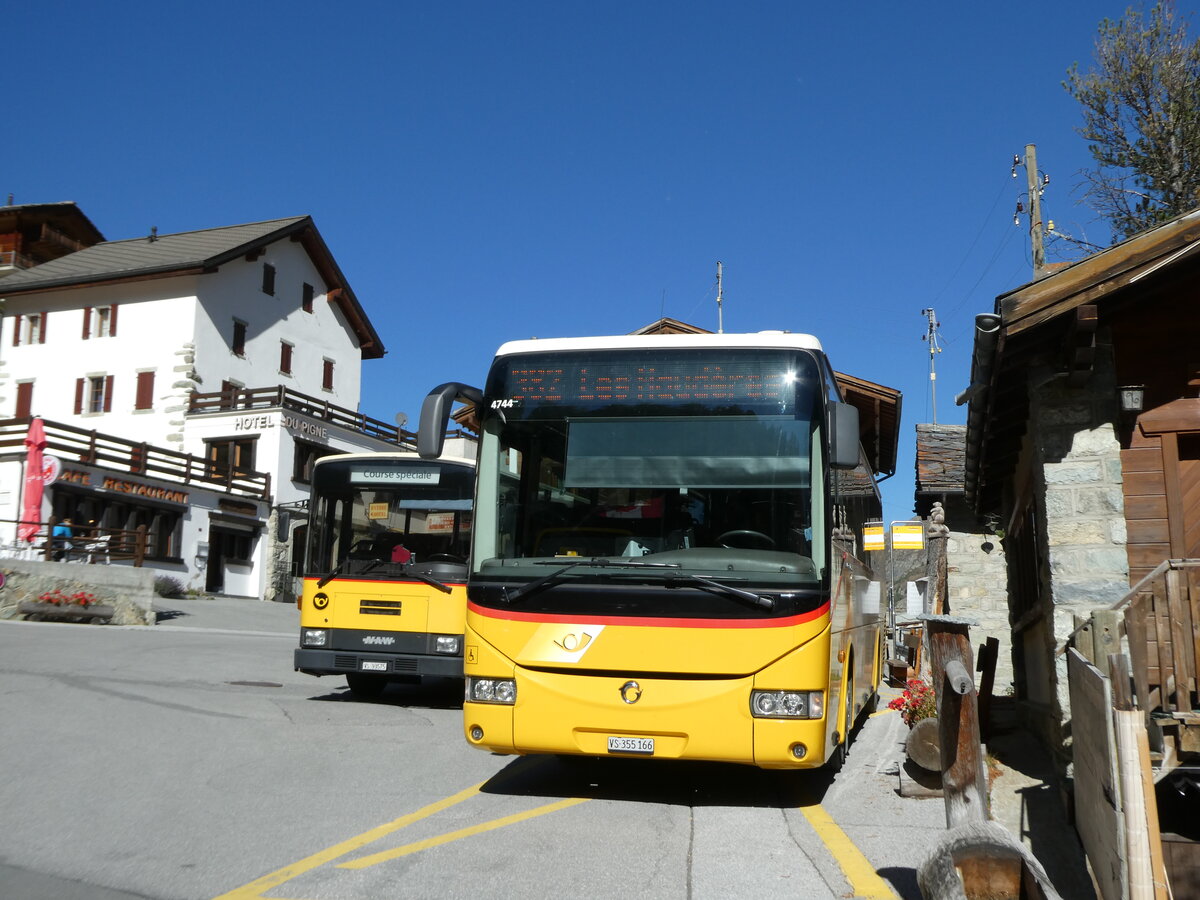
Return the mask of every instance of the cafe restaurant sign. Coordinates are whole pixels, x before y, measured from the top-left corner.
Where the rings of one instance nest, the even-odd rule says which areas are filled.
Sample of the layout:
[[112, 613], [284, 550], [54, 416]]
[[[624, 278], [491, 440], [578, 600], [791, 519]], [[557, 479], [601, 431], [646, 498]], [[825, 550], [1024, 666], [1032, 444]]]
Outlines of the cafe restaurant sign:
[[58, 484], [71, 484], [106, 492], [110, 492], [187, 506], [189, 500], [189, 492], [162, 485], [149, 484], [121, 479], [98, 472], [90, 472], [86, 470], [64, 467], [56, 480]]

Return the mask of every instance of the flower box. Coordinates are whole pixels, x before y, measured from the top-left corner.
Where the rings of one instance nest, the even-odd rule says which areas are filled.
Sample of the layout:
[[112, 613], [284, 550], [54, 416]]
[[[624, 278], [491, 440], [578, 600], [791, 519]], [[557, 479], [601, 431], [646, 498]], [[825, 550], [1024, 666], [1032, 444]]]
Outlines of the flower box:
[[27, 600], [18, 603], [18, 613], [33, 621], [60, 621], [105, 624], [111, 620], [115, 612], [114, 607], [104, 604], [95, 604], [85, 605], [69, 603], [55, 603]]

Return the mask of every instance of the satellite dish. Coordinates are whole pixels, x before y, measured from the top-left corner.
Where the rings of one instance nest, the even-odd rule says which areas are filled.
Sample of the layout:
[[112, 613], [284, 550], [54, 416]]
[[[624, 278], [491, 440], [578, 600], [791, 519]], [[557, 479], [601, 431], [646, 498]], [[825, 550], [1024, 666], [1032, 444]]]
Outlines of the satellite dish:
[[408, 420], [407, 414], [403, 412], [399, 412], [395, 414], [394, 421], [399, 428], [403, 428], [407, 424]]

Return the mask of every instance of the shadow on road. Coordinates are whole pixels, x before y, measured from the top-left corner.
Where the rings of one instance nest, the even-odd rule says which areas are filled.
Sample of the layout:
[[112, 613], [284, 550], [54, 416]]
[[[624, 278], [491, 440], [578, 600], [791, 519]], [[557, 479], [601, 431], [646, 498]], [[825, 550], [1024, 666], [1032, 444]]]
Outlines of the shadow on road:
[[797, 771], [771, 771], [725, 763], [562, 756], [540, 756], [516, 758], [483, 786], [482, 792], [511, 795], [560, 798], [581, 797], [592, 799], [623, 800], [682, 806], [746, 807], [787, 809], [819, 804], [832, 782], [832, 774], [825, 770]]
[[463, 702], [463, 683], [461, 679], [429, 677], [414, 681], [391, 681], [377, 697], [366, 697], [355, 695], [347, 686], [344, 679], [336, 677], [332, 684], [337, 685], [335, 690], [308, 698], [313, 701], [324, 702], [351, 703], [431, 709], [461, 709]]

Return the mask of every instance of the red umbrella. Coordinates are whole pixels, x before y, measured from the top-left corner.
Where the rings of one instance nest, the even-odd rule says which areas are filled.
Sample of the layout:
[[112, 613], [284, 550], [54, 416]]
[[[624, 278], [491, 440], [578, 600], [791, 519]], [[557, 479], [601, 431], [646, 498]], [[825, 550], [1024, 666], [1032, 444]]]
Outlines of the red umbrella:
[[18, 528], [18, 537], [25, 541], [31, 541], [40, 528], [42, 499], [44, 490], [43, 455], [46, 442], [43, 423], [40, 418], [33, 418], [24, 441], [27, 451], [21, 522]]

